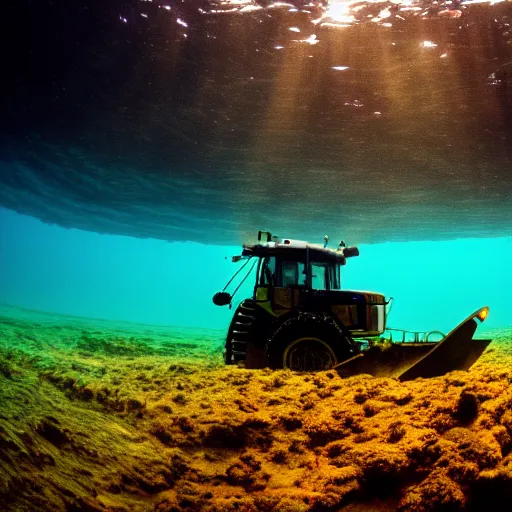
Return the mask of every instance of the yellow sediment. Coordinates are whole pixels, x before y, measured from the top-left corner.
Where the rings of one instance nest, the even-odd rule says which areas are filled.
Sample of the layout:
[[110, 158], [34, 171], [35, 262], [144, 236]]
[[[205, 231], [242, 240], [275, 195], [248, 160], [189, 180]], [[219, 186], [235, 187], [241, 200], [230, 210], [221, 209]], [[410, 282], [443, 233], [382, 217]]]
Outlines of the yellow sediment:
[[117, 325], [73, 319], [21, 316], [5, 310], [0, 320], [0, 500], [5, 510], [218, 511], [251, 511], [286, 512], [332, 510], [390, 510], [417, 511], [478, 509], [512, 498], [512, 330], [493, 333], [494, 342], [470, 372], [455, 372], [435, 379], [420, 379], [407, 383], [361, 375], [343, 380], [334, 372], [300, 374], [287, 371], [247, 370], [222, 366], [220, 351], [222, 336], [217, 333], [199, 333], [144, 326]]

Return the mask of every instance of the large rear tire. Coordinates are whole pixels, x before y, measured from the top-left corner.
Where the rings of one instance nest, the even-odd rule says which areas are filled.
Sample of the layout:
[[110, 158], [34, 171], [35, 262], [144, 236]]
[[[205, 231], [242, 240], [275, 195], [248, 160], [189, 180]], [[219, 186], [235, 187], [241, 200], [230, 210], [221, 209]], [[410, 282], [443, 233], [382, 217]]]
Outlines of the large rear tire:
[[355, 344], [348, 333], [337, 324], [332, 317], [324, 313], [301, 313], [282, 323], [270, 338], [266, 347], [266, 353], [271, 367], [275, 369], [283, 368], [295, 371], [324, 371], [351, 357], [356, 353]]
[[230, 365], [235, 365], [242, 361], [246, 360], [248, 344], [253, 341], [257, 318], [257, 313], [254, 301], [250, 299], [246, 299], [239, 304], [235, 312], [231, 322], [226, 340], [224, 355], [225, 364]]

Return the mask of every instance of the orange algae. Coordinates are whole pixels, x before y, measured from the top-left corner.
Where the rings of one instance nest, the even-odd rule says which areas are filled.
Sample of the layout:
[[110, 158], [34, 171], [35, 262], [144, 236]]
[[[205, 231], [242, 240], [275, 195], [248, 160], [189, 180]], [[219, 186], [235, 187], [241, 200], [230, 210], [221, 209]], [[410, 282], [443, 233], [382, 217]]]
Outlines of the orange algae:
[[4, 510], [173, 511], [253, 511], [284, 512], [335, 510], [391, 510], [412, 511], [505, 509], [503, 505], [512, 497], [512, 332], [495, 333], [496, 340], [470, 372], [455, 372], [439, 378], [404, 383], [362, 375], [343, 380], [334, 371], [303, 375], [287, 371], [249, 370], [222, 367], [220, 351], [221, 338], [205, 334], [202, 342], [172, 331], [144, 332], [142, 327], [86, 326], [60, 319], [44, 323], [3, 317], [0, 327], [0, 498]]

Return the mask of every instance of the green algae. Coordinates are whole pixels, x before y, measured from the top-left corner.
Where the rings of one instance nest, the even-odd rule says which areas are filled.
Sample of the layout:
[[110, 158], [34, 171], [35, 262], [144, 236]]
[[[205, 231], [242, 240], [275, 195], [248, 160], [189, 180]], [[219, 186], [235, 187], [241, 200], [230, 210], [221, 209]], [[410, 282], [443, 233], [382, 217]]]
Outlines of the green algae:
[[[129, 324], [120, 327], [114, 323], [71, 318], [8, 308], [9, 317], [3, 309], [0, 318], [0, 468], [0, 501], [4, 510], [104, 510], [97, 499], [99, 487], [105, 490], [101, 503], [109, 503], [119, 510], [146, 510], [149, 506], [142, 493], [154, 494], [170, 488], [186, 464], [177, 462], [184, 455], [170, 449], [163, 454], [155, 437], [138, 432], [135, 418], [142, 415], [144, 405], [137, 393], [137, 385], [144, 383], [156, 392], [167, 372], [180, 374], [180, 369], [192, 372], [199, 362], [216, 367], [221, 365], [221, 332], [203, 330], [195, 337], [183, 329], [170, 329]], [[117, 497], [121, 489], [126, 496]], [[175, 354], [181, 357], [173, 364]], [[190, 339], [198, 339], [198, 343], [190, 343]], [[186, 346], [179, 346], [186, 339]]]

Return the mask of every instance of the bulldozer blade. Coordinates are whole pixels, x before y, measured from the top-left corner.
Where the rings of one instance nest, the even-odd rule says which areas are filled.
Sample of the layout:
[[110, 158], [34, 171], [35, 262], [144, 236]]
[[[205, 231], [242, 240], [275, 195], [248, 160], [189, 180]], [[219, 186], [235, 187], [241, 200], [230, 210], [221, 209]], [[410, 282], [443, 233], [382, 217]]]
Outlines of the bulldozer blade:
[[480, 340], [472, 339], [477, 327], [476, 318], [481, 318], [482, 311], [487, 311], [487, 308], [481, 308], [463, 321], [439, 342], [401, 343], [392, 343], [373, 346], [368, 350], [334, 367], [342, 377], [346, 377], [363, 373], [379, 377], [397, 378], [402, 381], [410, 380], [421, 377], [425, 378], [439, 376], [451, 371], [469, 369], [481, 355], [491, 341], [490, 339]]
[[399, 380], [404, 381], [411, 380], [420, 377], [426, 378], [439, 376], [454, 370], [468, 370], [482, 354], [492, 340], [488, 339], [481, 340], [472, 338], [478, 326], [475, 318], [480, 318], [480, 314], [486, 308], [482, 308], [471, 315], [454, 329], [444, 338], [427, 354], [415, 364], [400, 375]]
[[346, 361], [334, 367], [341, 377], [348, 377], [359, 374], [367, 374], [377, 377], [382, 377], [397, 378], [408, 369], [420, 360], [434, 348], [437, 343], [393, 343], [388, 345], [376, 345]]

